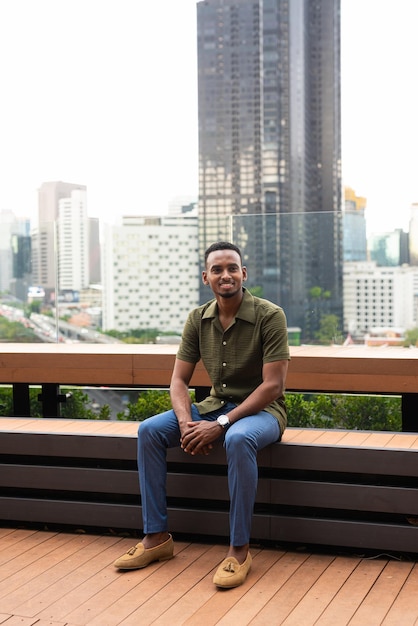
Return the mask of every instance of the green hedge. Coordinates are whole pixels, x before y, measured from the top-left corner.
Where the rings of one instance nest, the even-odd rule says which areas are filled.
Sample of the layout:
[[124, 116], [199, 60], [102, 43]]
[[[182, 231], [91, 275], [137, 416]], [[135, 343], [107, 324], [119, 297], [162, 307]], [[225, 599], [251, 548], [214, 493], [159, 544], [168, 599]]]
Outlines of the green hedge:
[[[89, 406], [90, 401], [88, 395], [81, 390], [72, 388], [70, 389], [61, 388], [60, 393], [65, 394], [70, 393], [66, 401], [60, 405], [60, 411], [61, 417], [69, 419], [109, 419], [110, 413], [109, 405], [102, 406], [97, 414]], [[0, 416], [9, 416], [13, 415], [13, 398], [11, 387], [0, 387]], [[41, 388], [31, 387], [29, 389], [30, 413], [31, 417], [42, 417], [42, 405], [37, 398], [41, 392]]]
[[[401, 397], [335, 394], [337, 395], [288, 393], [285, 397], [288, 411], [288, 425], [295, 427], [355, 429], [356, 430], [401, 431]], [[169, 392], [159, 390], [149, 390], [141, 393], [136, 403], [128, 404], [126, 413], [118, 413], [118, 419], [140, 421], [158, 413], [171, 409]]]
[[[286, 400], [288, 415], [288, 425], [294, 427], [319, 428], [337, 428], [355, 430], [402, 431], [401, 398], [396, 396], [349, 395], [339, 394], [316, 394], [286, 393]], [[128, 404], [125, 410], [117, 414], [118, 420], [139, 421], [172, 408], [168, 391], [158, 390], [147, 390], [139, 393], [137, 402]], [[89, 407], [89, 397], [80, 389], [62, 389], [62, 393], [69, 391], [71, 395], [66, 402], [61, 405], [61, 416], [65, 418], [96, 419], [109, 419], [110, 410], [108, 405], [103, 405], [97, 413]], [[11, 388], [0, 388], [0, 416], [11, 416], [13, 412]], [[37, 399], [41, 389], [30, 388], [31, 417], [41, 417], [42, 405]], [[195, 399], [192, 391], [191, 400]]]
[[393, 396], [348, 395], [338, 394], [333, 395], [323, 394], [309, 394], [287, 393], [286, 400], [288, 415], [288, 425], [293, 427], [322, 428], [336, 428], [356, 430], [402, 431], [401, 398]]

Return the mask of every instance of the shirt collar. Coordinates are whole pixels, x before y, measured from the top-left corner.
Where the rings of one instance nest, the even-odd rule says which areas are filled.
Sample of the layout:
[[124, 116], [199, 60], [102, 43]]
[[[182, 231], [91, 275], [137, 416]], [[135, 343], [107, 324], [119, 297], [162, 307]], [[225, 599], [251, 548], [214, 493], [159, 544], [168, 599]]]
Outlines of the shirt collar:
[[[243, 288], [243, 298], [237, 313], [235, 317], [246, 321], [251, 323], [255, 323], [254, 297], [252, 295], [246, 288]], [[217, 318], [218, 316], [218, 311], [216, 299], [209, 303], [203, 315], [202, 319]]]

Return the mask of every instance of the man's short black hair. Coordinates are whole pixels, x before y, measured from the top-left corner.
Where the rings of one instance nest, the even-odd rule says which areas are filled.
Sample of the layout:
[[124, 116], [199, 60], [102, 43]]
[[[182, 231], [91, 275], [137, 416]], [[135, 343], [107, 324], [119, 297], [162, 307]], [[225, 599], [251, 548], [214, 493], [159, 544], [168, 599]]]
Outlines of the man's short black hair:
[[236, 252], [239, 256], [242, 264], [242, 255], [240, 250], [235, 244], [228, 242], [224, 241], [220, 241], [212, 244], [208, 247], [206, 251], [204, 256], [205, 266], [207, 265], [207, 259], [209, 255], [213, 252], [221, 250], [232, 250]]

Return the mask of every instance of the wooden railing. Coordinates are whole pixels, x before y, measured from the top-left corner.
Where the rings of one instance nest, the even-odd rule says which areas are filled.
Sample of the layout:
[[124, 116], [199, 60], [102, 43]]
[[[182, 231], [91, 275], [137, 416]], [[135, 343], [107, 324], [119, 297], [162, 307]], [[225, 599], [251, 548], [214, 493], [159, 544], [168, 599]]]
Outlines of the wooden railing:
[[[29, 385], [42, 385], [43, 416], [50, 417], [59, 415], [59, 387], [64, 385], [131, 387], [168, 387], [175, 357], [177, 346], [163, 345], [145, 345], [47, 344], [2, 344], [0, 356], [0, 383], [13, 385], [14, 395], [14, 412], [16, 416], [29, 415]], [[402, 422], [404, 431], [418, 432], [418, 349], [392, 348], [372, 348], [359, 346], [339, 347], [302, 346], [291, 348], [291, 358], [286, 386], [288, 391], [381, 394], [394, 394], [402, 397]], [[190, 385], [198, 390], [210, 384], [204, 366], [199, 362]]]

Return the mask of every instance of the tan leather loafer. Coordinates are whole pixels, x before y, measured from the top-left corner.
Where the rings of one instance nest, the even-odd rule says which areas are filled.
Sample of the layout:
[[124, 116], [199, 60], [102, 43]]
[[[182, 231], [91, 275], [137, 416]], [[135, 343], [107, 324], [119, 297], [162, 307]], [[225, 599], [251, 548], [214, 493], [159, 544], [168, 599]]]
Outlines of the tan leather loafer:
[[119, 558], [114, 562], [114, 566], [119, 569], [127, 570], [144, 568], [152, 562], [168, 560], [173, 557], [174, 547], [172, 536], [170, 535], [166, 541], [159, 545], [153, 548], [145, 549], [142, 542], [138, 543], [125, 554]]
[[212, 582], [217, 586], [223, 588], [231, 588], [236, 587], [244, 583], [251, 567], [252, 559], [249, 551], [243, 564], [239, 564], [236, 558], [232, 557], [228, 557], [222, 561], [215, 574]]

